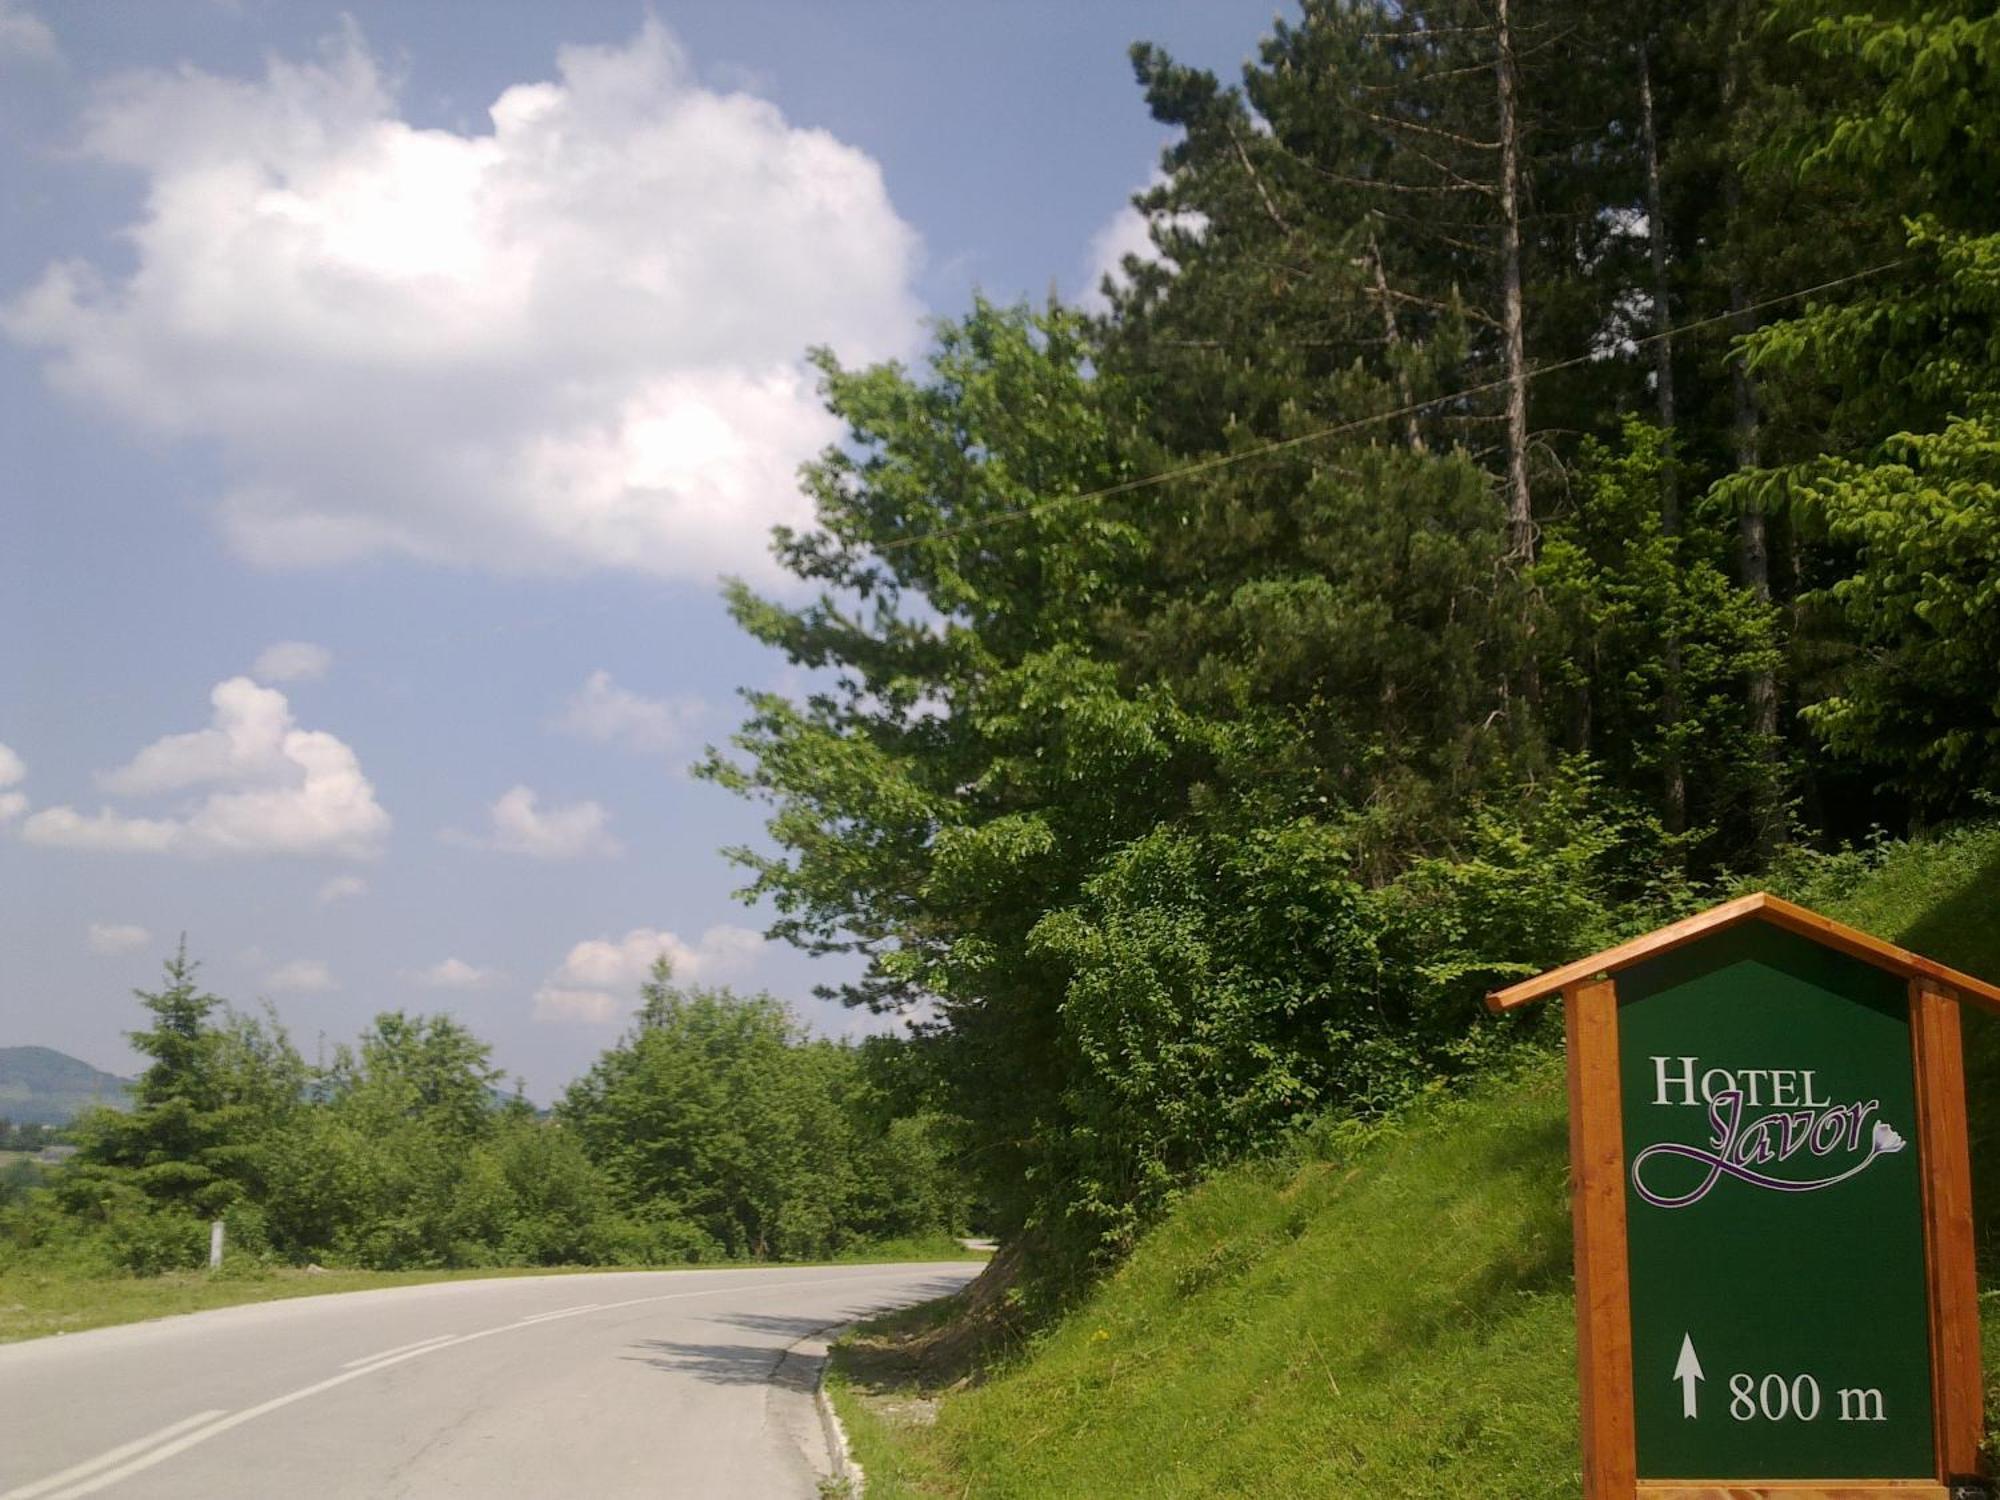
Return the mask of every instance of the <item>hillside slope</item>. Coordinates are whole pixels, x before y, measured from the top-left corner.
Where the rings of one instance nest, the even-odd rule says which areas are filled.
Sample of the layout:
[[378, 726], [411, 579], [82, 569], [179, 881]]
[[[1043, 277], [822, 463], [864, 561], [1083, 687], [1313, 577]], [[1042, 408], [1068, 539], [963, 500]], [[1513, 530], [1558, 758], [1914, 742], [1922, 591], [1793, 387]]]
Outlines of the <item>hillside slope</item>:
[[0, 1116], [19, 1124], [64, 1125], [93, 1105], [123, 1106], [128, 1098], [129, 1082], [55, 1049], [39, 1046], [0, 1047]]
[[[874, 1500], [911, 1496], [1042, 1497], [1428, 1497], [1456, 1494], [1523, 1500], [1576, 1495], [1580, 1490], [1562, 1069], [1553, 1057], [1424, 1105], [1353, 1151], [1331, 1143], [1288, 1162], [1241, 1165], [1197, 1189], [1089, 1301], [983, 1386], [943, 1398], [930, 1426], [894, 1424], [896, 1404], [843, 1393]], [[1821, 865], [1786, 891], [1836, 916], [1970, 970], [2000, 977], [2000, 829], [1891, 849], [1882, 860]], [[1967, 1018], [1982, 1247], [1991, 1279], [2000, 1218], [2000, 1026], [1985, 1016]], [[1987, 1298], [1988, 1372], [2000, 1372], [2000, 1307]]]

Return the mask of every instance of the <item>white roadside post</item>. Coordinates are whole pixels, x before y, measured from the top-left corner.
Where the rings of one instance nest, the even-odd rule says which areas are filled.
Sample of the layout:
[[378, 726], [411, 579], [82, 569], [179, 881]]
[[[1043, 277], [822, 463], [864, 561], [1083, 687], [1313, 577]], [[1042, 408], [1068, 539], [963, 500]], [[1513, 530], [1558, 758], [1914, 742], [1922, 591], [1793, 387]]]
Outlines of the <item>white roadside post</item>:
[[211, 1271], [220, 1270], [223, 1259], [225, 1236], [225, 1226], [223, 1221], [218, 1219], [211, 1222], [211, 1228], [208, 1265]]

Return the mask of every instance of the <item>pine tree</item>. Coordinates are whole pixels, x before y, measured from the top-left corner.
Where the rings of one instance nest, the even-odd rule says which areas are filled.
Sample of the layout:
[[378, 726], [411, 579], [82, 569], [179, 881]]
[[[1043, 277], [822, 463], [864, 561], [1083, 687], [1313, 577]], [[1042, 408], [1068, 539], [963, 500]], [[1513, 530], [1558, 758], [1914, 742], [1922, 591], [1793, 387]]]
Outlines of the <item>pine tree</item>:
[[77, 1127], [80, 1150], [64, 1194], [82, 1201], [115, 1184], [137, 1189], [154, 1204], [211, 1218], [242, 1196], [255, 1151], [244, 1128], [249, 1111], [232, 1095], [224, 1075], [224, 1034], [213, 1022], [221, 1000], [199, 987], [197, 964], [187, 956], [185, 940], [165, 963], [160, 989], [133, 992], [153, 1018], [150, 1027], [128, 1034], [134, 1047], [152, 1060], [135, 1085], [130, 1111], [100, 1109], [85, 1117]]

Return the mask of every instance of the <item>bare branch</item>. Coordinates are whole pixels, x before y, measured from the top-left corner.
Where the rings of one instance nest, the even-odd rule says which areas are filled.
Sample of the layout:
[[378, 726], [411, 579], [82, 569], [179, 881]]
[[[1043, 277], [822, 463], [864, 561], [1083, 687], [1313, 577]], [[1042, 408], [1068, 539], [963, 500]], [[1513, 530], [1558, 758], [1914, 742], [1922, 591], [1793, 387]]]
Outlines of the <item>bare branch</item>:
[[1498, 151], [1502, 145], [1501, 141], [1485, 142], [1434, 126], [1425, 125], [1364, 109], [1357, 105], [1343, 102], [1341, 107], [1375, 123], [1393, 128], [1441, 138], [1470, 149]]
[[1253, 164], [1233, 125], [1229, 124], [1225, 128], [1237, 156], [1255, 188], [1267, 214], [1281, 231], [1289, 235], [1292, 231], [1292, 227], [1281, 214]]

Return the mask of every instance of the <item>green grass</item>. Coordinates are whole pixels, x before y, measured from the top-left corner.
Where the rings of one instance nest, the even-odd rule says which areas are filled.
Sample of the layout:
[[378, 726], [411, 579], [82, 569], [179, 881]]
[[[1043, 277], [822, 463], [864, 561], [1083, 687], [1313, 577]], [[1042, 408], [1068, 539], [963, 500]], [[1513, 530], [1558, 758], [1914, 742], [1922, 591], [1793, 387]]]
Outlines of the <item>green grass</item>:
[[[876, 1500], [1137, 1497], [1437, 1497], [1532, 1500], [1580, 1491], [1562, 1064], [1550, 1058], [1423, 1104], [1370, 1141], [1332, 1159], [1239, 1165], [1198, 1188], [1084, 1304], [972, 1386], [927, 1402], [862, 1342], [839, 1350], [830, 1385]], [[1795, 873], [1787, 892], [1841, 919], [1973, 972], [2000, 978], [2000, 830], [1981, 830]], [[2000, 1289], [1993, 1274], [2000, 1231], [2000, 1023], [1967, 1017], [1977, 1200], [1987, 1267], [1985, 1337], [1988, 1372], [2000, 1372]]]
[[[33, 1338], [253, 1302], [455, 1280], [571, 1274], [644, 1268], [571, 1267], [563, 1268], [484, 1268], [428, 1271], [306, 1270], [226, 1266], [222, 1272], [188, 1271], [145, 1277], [94, 1275], [57, 1267], [0, 1269], [0, 1344]], [[945, 1260], [985, 1260], [985, 1253], [965, 1251], [956, 1241], [939, 1235], [878, 1242], [816, 1264], [858, 1264]], [[666, 1270], [744, 1268], [773, 1264], [768, 1262], [718, 1261], [699, 1266], [677, 1265], [650, 1268]]]
[[1457, 1100], [1437, 1100], [1351, 1160], [1245, 1166], [1220, 1175], [1190, 1196], [1117, 1275], [997, 1379], [944, 1401], [933, 1427], [895, 1430], [840, 1391], [873, 1500], [922, 1495], [1113, 1497], [1574, 1495], [1578, 1488], [1560, 1068], [1550, 1062]]

